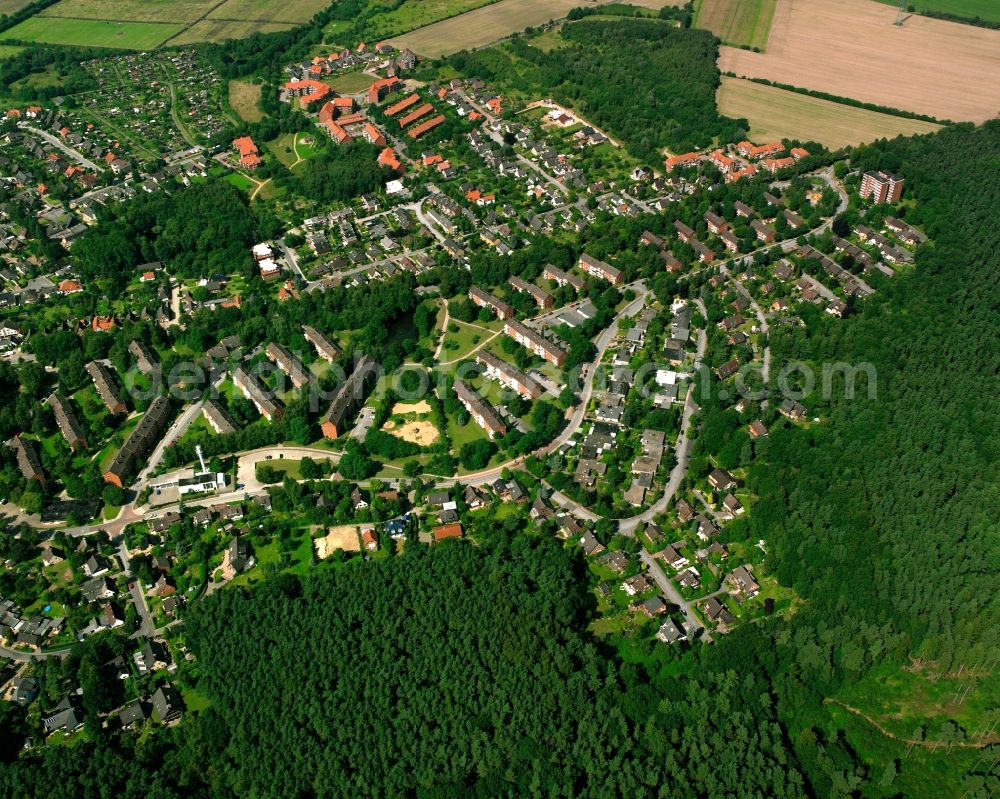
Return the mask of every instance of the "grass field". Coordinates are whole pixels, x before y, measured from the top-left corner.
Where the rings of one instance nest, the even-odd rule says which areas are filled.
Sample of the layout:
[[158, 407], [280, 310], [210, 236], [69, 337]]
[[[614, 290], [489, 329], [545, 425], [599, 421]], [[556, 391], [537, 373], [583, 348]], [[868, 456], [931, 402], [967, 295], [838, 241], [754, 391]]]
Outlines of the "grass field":
[[370, 76], [362, 72], [349, 72], [327, 81], [338, 94], [355, 94], [365, 90], [370, 86], [374, 79]]
[[[496, 0], [405, 0], [396, 8], [392, 8], [396, 3], [391, 0], [377, 0], [368, 4], [370, 8], [385, 8], [390, 9], [370, 18], [366, 27], [370, 37], [379, 39], [404, 33], [493, 3]], [[329, 26], [326, 30], [328, 34], [332, 32]]]
[[775, 13], [765, 54], [723, 46], [718, 63], [723, 72], [786, 83], [875, 104], [927, 114], [941, 119], [983, 121], [995, 115], [1000, 106], [1000, 31], [914, 16], [901, 27], [894, 26], [895, 9], [871, 0], [781, 0]]
[[121, 22], [158, 22], [181, 23], [192, 22], [207, 13], [215, 4], [216, 0], [62, 0], [41, 13], [45, 17], [58, 17], [76, 19], [94, 19]]
[[288, 29], [291, 25], [287, 23], [279, 23], [248, 21], [237, 21], [212, 19], [199, 21], [189, 27], [170, 41], [170, 45], [178, 46], [203, 42], [215, 42], [235, 38], [245, 38], [255, 32], [266, 33], [272, 33]]
[[393, 44], [400, 47], [409, 47], [423, 57], [434, 58], [461, 50], [481, 47], [532, 26], [537, 26], [552, 20], [561, 18], [571, 9], [580, 5], [580, 0], [551, 0], [546, 3], [539, 3], [535, 0], [502, 0], [496, 3], [418, 29], [392, 39]]
[[697, 4], [694, 26], [712, 31], [725, 43], [754, 47], [762, 50], [766, 48], [772, 20], [778, 0], [701, 0]]
[[[1000, 4], [994, 0], [907, 0], [907, 6], [913, 6], [918, 13], [924, 11], [933, 11], [947, 13], [968, 18], [979, 18], [995, 22], [1000, 22]], [[891, 0], [879, 0], [879, 2], [890, 4], [895, 7], [897, 4]]]
[[9, 45], [0, 45], [0, 61], [14, 57], [25, 49], [24, 47]]
[[262, 85], [242, 80], [230, 80], [229, 85], [229, 104], [237, 115], [245, 121], [256, 122], [263, 118], [263, 114], [258, 105], [262, 89]]
[[29, 4], [34, 0], [0, 0], [0, 15], [9, 15], [15, 13]]
[[275, 23], [303, 23], [308, 21], [319, 11], [329, 5], [329, 0], [227, 0], [207, 14], [207, 19], [214, 20], [242, 21], [247, 20]]
[[36, 16], [28, 19], [4, 33], [7, 38], [52, 44], [83, 46], [93, 46], [142, 50], [153, 49], [183, 29], [183, 24], [136, 22], [119, 23], [101, 20], [66, 19]]
[[[6, 37], [57, 44], [153, 49], [169, 40], [170, 46], [245, 37], [255, 32], [277, 32], [305, 22], [328, 4], [329, 0], [171, 0], [61, 0], [54, 5], [6, 33]], [[22, 0], [0, 0], [0, 14], [7, 4], [15, 8]]]
[[717, 97], [720, 112], [728, 117], [749, 119], [751, 127], [751, 138], [756, 141], [767, 141], [785, 138], [817, 141], [832, 149], [873, 141], [877, 138], [926, 133], [940, 128], [936, 124], [861, 109], [741, 79], [723, 77]]

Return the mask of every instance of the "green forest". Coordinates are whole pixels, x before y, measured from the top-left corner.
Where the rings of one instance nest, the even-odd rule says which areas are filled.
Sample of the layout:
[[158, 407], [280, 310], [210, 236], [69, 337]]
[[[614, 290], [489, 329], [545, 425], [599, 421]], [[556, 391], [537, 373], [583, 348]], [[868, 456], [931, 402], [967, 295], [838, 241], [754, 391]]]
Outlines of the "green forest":
[[619, 136], [633, 155], [650, 162], [659, 161], [658, 151], [665, 147], [680, 151], [708, 146], [716, 136], [723, 140], [737, 140], [746, 128], [745, 121], [725, 118], [716, 111], [715, 94], [720, 79], [717, 67], [718, 40], [707, 31], [676, 27], [662, 20], [622, 19], [611, 24], [601, 19], [590, 18], [562, 26], [561, 37], [569, 44], [546, 52], [531, 45], [531, 40], [519, 36], [503, 46], [456, 54], [447, 59], [447, 65], [466, 75], [476, 76], [503, 91], [529, 92], [532, 96], [551, 97], [574, 108], [597, 125]]
[[906, 702], [904, 677], [918, 661], [944, 673], [962, 663], [984, 662], [996, 648], [998, 456], [995, 418], [998, 230], [994, 222], [1000, 187], [980, 179], [1000, 164], [1000, 124], [960, 126], [929, 137], [882, 142], [857, 152], [856, 164], [904, 173], [916, 204], [907, 216], [936, 242], [919, 250], [916, 269], [884, 285], [862, 315], [774, 335], [773, 347], [780, 360], [872, 362], [878, 370], [878, 398], [805, 399], [831, 422], [807, 428], [777, 428], [761, 447], [747, 482], [761, 500], [727, 535], [768, 540], [768, 567], [799, 594], [800, 608], [790, 619], [748, 625], [706, 647], [653, 647], [626, 663], [585, 629], [592, 609], [579, 555], [554, 541], [523, 534], [409, 550], [399, 558], [265, 581], [255, 591], [221, 591], [200, 606], [185, 632], [201, 669], [199, 687], [211, 705], [179, 726], [138, 739], [105, 731], [64, 751], [51, 747], [4, 767], [0, 785], [5, 796], [149, 796], [625, 796], [959, 796], [985, 799], [1000, 786], [991, 766], [998, 745], [974, 742], [975, 715], [930, 713], [905, 734], [940, 748], [894, 742], [828, 701], [879, 690], [879, 676], [896, 674], [893, 701]]

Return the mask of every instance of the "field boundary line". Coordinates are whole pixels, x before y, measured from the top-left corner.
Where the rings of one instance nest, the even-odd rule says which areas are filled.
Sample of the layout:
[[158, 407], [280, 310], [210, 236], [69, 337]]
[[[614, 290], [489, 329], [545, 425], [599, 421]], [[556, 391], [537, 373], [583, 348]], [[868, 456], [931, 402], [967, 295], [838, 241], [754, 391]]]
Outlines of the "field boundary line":
[[176, 32], [158, 45], [157, 49], [165, 47], [167, 43], [189, 30], [196, 24], [206, 19], [208, 15], [225, 4], [229, 0], [220, 0], [220, 2], [212, 6], [208, 9], [199, 17], [186, 24], [181, 30]]

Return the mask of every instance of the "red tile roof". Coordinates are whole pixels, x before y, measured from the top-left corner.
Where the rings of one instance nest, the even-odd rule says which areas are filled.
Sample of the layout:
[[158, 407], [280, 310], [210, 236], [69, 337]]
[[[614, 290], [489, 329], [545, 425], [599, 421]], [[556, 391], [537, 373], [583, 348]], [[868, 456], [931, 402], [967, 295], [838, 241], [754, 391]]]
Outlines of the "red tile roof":
[[453, 523], [438, 526], [433, 529], [433, 533], [435, 541], [440, 541], [449, 538], [457, 538], [461, 537], [463, 533], [463, 529], [461, 523]]
[[393, 148], [391, 147], [387, 147], [382, 150], [378, 158], [378, 163], [388, 167], [396, 171], [402, 171], [402, 165], [397, 157]]
[[419, 102], [420, 98], [418, 94], [412, 93], [389, 107], [385, 111], [386, 116], [394, 116]]
[[434, 110], [434, 106], [429, 103], [425, 103], [399, 119], [399, 124], [402, 129], [424, 116], [430, 113]]
[[[239, 152], [242, 158], [249, 155], [258, 153], [258, 149], [250, 136], [244, 136], [233, 140], [233, 145]], [[115, 156], [110, 152], [106, 157], [106, 161], [110, 155], [112, 161]]]
[[439, 115], [431, 119], [422, 123], [408, 132], [409, 138], [416, 139], [422, 135], [445, 121], [445, 117], [443, 115]]

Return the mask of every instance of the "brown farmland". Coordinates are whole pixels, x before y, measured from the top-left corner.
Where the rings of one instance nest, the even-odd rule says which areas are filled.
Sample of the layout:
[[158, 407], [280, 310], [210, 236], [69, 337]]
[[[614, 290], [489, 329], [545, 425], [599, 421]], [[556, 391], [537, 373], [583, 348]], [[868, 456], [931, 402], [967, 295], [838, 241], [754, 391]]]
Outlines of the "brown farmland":
[[1000, 115], [1000, 30], [992, 30], [915, 16], [909, 17], [901, 28], [893, 25], [896, 9], [870, 0], [779, 0], [765, 54], [728, 47], [721, 48], [720, 69], [742, 76], [758, 77], [945, 119], [980, 121]]

